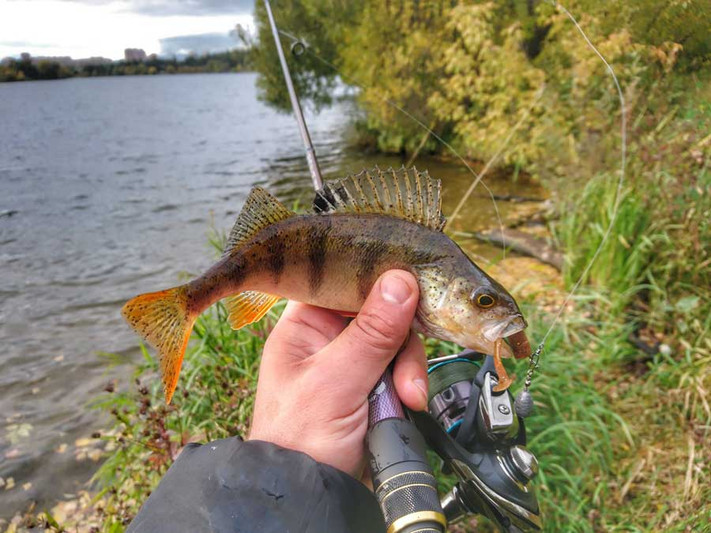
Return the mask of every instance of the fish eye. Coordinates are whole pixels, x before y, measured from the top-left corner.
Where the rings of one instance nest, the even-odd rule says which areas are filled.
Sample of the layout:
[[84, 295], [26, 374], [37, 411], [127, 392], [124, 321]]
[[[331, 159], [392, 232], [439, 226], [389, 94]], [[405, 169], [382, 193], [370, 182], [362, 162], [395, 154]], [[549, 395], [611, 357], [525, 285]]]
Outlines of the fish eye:
[[496, 302], [496, 298], [487, 292], [483, 292], [475, 296], [475, 300], [477, 305], [482, 308], [487, 309], [492, 307]]

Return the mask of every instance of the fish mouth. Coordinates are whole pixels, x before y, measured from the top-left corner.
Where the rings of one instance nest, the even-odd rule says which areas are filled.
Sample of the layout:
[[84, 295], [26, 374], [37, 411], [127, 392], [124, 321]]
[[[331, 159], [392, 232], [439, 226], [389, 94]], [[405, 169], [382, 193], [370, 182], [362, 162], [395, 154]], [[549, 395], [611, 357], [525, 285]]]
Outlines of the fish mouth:
[[516, 315], [506, 320], [494, 321], [487, 323], [482, 329], [482, 332], [485, 339], [490, 342], [494, 342], [498, 339], [508, 337], [524, 330], [528, 326], [522, 315]]
[[499, 339], [504, 338], [507, 342], [504, 349], [505, 355], [512, 355], [518, 359], [529, 357], [531, 353], [531, 349], [530, 344], [524, 330], [528, 326], [522, 315], [516, 315], [508, 320], [491, 323], [483, 328], [483, 335], [486, 340], [493, 343]]

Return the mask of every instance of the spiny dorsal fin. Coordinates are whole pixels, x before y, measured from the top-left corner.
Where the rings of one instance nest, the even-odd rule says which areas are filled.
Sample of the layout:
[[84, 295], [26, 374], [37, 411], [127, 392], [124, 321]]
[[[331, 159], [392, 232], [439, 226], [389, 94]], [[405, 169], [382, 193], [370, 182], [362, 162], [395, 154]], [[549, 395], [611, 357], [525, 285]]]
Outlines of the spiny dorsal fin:
[[380, 213], [408, 220], [438, 231], [442, 230], [446, 221], [441, 212], [441, 181], [429, 177], [427, 172], [419, 172], [416, 168], [394, 170], [390, 168], [384, 172], [376, 167], [345, 178], [328, 182], [317, 194], [314, 203], [315, 213]]
[[225, 303], [229, 313], [229, 319], [232, 329], [236, 330], [261, 319], [281, 297], [269, 294], [255, 291], [246, 291], [227, 298]]
[[233, 249], [237, 248], [257, 233], [270, 225], [295, 215], [262, 187], [255, 187], [251, 191], [230, 234], [228, 241], [225, 247], [224, 254], [229, 254]]

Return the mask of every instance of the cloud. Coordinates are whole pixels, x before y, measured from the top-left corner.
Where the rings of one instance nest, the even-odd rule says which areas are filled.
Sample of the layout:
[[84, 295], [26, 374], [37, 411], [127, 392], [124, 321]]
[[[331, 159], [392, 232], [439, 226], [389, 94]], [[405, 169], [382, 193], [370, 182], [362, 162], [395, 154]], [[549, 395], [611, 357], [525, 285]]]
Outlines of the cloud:
[[[252, 14], [254, 10], [255, 0], [62, 0], [63, 2], [97, 6], [111, 5], [119, 7], [121, 11], [153, 16], [174, 16], [178, 15], [193, 16], [237, 14]], [[18, 2], [25, 2], [28, 0], [12, 0]]]
[[128, 3], [128, 9], [137, 13], [154, 16], [191, 15], [193, 16], [225, 14], [251, 14], [254, 9], [255, 0], [130, 0]]
[[[251, 14], [219, 13], [204, 12], [200, 15], [183, 15], [153, 16], [127, 10], [138, 4], [147, 5], [145, 0], [116, 1], [88, 0], [75, 1], [59, 0], [0, 0], [0, 58], [26, 52], [33, 55], [82, 57], [102, 56], [114, 59], [123, 59], [125, 48], [142, 48], [147, 54], [160, 52], [162, 46], [159, 40], [177, 36], [187, 36], [213, 33], [225, 35], [238, 24], [250, 27], [253, 23]], [[153, 7], [157, 7], [157, 0], [149, 0]], [[232, 5], [245, 5], [237, 0]], [[210, 9], [217, 8], [213, 0]]]
[[11, 47], [19, 49], [24, 49], [29, 47], [40, 48], [51, 48], [55, 47], [55, 44], [29, 41], [23, 40], [17, 40], [15, 41], [0, 41], [0, 46]]
[[198, 55], [221, 52], [233, 49], [239, 46], [239, 42], [232, 32], [228, 33], [207, 33], [191, 35], [178, 36], [160, 39], [161, 51], [161, 55], [166, 56], [178, 56], [188, 54], [192, 52]]

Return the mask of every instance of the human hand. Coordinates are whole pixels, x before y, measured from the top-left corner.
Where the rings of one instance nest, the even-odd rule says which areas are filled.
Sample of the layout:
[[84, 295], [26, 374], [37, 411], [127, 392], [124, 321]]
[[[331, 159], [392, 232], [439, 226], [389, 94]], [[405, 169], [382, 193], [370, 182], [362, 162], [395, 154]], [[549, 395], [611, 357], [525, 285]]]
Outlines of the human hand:
[[[414, 276], [405, 271], [393, 270], [382, 275], [376, 282], [361, 310], [351, 323], [335, 312], [291, 301], [268, 339], [263, 352], [254, 410], [250, 439], [268, 441], [287, 448], [304, 452], [317, 461], [328, 464], [358, 478], [364, 463], [364, 441], [368, 426], [368, 394], [407, 338], [419, 299], [418, 286]], [[396, 391], [404, 404], [414, 410], [424, 410], [427, 403], [426, 355], [419, 336], [413, 334], [395, 362], [393, 374]]]

